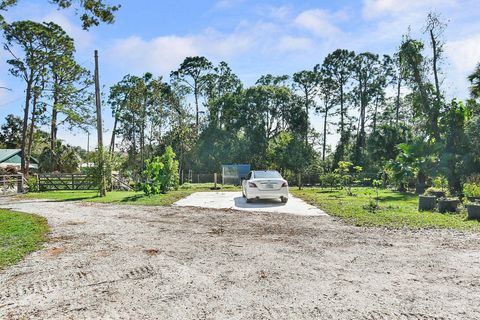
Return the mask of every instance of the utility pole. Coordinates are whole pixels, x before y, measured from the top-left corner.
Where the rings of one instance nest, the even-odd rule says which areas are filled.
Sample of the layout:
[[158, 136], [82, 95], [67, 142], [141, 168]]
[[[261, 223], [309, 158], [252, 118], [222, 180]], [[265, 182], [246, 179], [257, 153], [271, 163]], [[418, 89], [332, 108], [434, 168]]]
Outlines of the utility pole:
[[97, 125], [97, 132], [98, 144], [97, 142], [98, 157], [99, 157], [97, 165], [102, 166], [102, 168], [97, 168], [98, 172], [101, 173], [99, 190], [101, 198], [102, 197], [106, 196], [106, 185], [105, 174], [104, 172], [105, 168], [103, 149], [102, 119], [101, 109], [101, 105], [100, 84], [99, 77], [98, 54], [98, 50], [94, 50], [95, 66], [95, 91], [96, 103]]

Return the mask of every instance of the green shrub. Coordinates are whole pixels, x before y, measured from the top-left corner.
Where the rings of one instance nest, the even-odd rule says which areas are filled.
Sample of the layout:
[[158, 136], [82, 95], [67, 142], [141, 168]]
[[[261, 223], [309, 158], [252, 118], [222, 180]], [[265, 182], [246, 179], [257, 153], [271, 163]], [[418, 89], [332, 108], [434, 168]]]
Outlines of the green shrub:
[[31, 192], [39, 192], [39, 186], [38, 181], [36, 177], [31, 176], [27, 179], [27, 183], [28, 191]]
[[323, 188], [324, 187], [330, 187], [331, 189], [338, 188], [340, 184], [341, 180], [340, 175], [336, 173], [328, 173], [321, 176], [320, 177], [320, 182]]
[[162, 193], [166, 193], [170, 190], [177, 190], [179, 186], [179, 171], [178, 173], [179, 164], [177, 160], [175, 160], [176, 155], [170, 146], [166, 148], [165, 153], [161, 156], [154, 157], [153, 159], [145, 161], [146, 167], [143, 173], [145, 181], [142, 185], [142, 188], [145, 194], [149, 195]]
[[431, 187], [427, 189], [426, 189], [424, 194], [427, 195], [431, 196], [435, 196], [439, 193], [441, 192], [445, 193], [445, 196], [448, 196], [449, 194], [448, 190], [447, 190], [440, 188], [435, 187]]
[[448, 181], [446, 177], [444, 176], [439, 176], [433, 179], [433, 187], [436, 189], [440, 189], [440, 191], [444, 191], [447, 189], [448, 185]]
[[472, 182], [468, 183], [465, 183], [463, 187], [463, 191], [465, 196], [470, 197], [480, 197], [480, 185]]

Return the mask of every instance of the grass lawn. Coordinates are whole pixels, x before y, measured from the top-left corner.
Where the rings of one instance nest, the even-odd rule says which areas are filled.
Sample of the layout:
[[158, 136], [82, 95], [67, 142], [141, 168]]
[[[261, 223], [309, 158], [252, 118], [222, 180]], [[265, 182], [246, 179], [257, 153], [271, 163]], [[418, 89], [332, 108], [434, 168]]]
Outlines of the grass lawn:
[[[79, 201], [105, 203], [130, 204], [142, 205], [163, 206], [170, 205], [183, 198], [195, 192], [204, 191], [211, 191], [212, 184], [184, 184], [178, 190], [163, 194], [147, 196], [142, 192], [128, 191], [121, 191], [107, 192], [107, 197], [99, 197], [97, 191], [54, 191], [46, 192], [30, 193], [20, 196], [25, 199], [46, 199], [60, 201]], [[220, 191], [237, 191], [241, 188], [232, 186], [224, 186]]]
[[466, 230], [470, 230], [480, 232], [480, 222], [476, 221], [467, 220], [465, 211], [455, 214], [443, 214], [436, 212], [418, 212], [418, 196], [410, 193], [402, 193], [389, 190], [379, 190], [379, 204], [380, 208], [374, 211], [370, 210], [368, 206], [371, 199], [375, 200], [376, 194], [371, 188], [354, 188], [353, 191], [354, 196], [348, 196], [344, 190], [334, 190], [318, 188], [307, 188], [300, 190], [292, 187], [291, 192], [295, 195], [316, 206], [322, 209], [330, 215], [343, 218], [347, 223], [351, 223], [359, 226], [380, 226], [396, 228], [408, 227], [409, 228], [446, 228]]
[[46, 234], [48, 230], [48, 225], [46, 219], [38, 216], [1, 209], [0, 210], [0, 270], [19, 261], [27, 254], [38, 249], [41, 243], [46, 240]]

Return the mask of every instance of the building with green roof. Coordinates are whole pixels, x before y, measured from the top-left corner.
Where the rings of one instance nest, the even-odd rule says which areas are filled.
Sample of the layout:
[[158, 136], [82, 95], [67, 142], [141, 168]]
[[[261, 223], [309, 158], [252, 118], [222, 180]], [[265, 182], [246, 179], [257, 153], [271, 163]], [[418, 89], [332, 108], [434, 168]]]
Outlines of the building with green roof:
[[[13, 167], [17, 168], [19, 171], [21, 167], [22, 152], [21, 149], [0, 149], [0, 168]], [[33, 157], [30, 157], [30, 169], [38, 169], [38, 160]]]

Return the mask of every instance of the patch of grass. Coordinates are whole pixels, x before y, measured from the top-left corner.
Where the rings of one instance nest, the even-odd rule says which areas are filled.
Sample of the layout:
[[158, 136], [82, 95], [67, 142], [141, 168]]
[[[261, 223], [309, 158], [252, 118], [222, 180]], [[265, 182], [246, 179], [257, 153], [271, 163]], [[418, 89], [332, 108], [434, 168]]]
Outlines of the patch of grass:
[[[79, 201], [103, 203], [130, 204], [137, 205], [168, 206], [185, 197], [195, 192], [206, 191], [211, 191], [212, 184], [184, 184], [177, 190], [168, 192], [167, 194], [162, 194], [147, 196], [142, 192], [128, 191], [121, 191], [107, 192], [107, 197], [99, 197], [97, 191], [55, 191], [31, 193], [21, 196], [24, 199], [47, 199], [57, 201]], [[230, 186], [224, 186], [220, 191], [239, 191], [240, 187]]]
[[48, 231], [48, 225], [46, 219], [39, 216], [2, 209], [0, 209], [0, 270], [21, 260], [27, 254], [40, 248], [41, 243], [46, 240], [46, 234]]
[[291, 192], [295, 195], [316, 206], [322, 209], [330, 215], [343, 218], [346, 222], [359, 226], [378, 226], [394, 228], [401, 228], [406, 227], [414, 229], [429, 228], [444, 228], [464, 230], [470, 230], [480, 232], [480, 223], [477, 221], [467, 220], [465, 212], [454, 214], [443, 214], [436, 212], [418, 212], [418, 196], [411, 193], [404, 193], [388, 190], [379, 190], [379, 208], [376, 210], [369, 210], [369, 204], [372, 199], [375, 200], [376, 194], [371, 188], [352, 188], [354, 196], [348, 196], [344, 190], [336, 190], [333, 192], [325, 192], [320, 188], [307, 188], [300, 190], [292, 188]]

